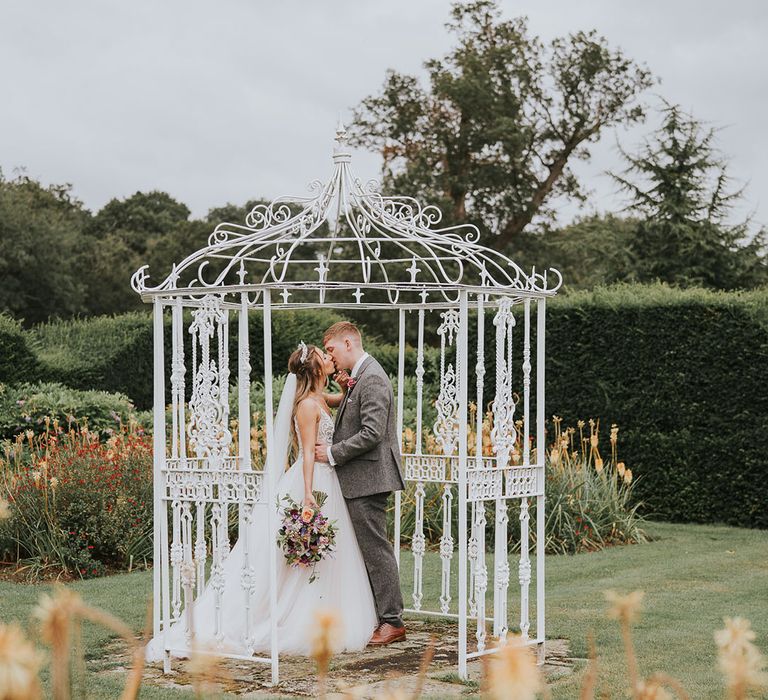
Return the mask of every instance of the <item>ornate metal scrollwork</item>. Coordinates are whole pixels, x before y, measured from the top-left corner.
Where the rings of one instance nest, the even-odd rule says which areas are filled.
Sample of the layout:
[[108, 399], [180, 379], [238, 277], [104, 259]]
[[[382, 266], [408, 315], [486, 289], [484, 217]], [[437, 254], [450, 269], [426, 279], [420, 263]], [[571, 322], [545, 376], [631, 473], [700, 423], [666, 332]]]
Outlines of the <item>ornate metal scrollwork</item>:
[[437, 419], [434, 425], [434, 431], [437, 443], [442, 447], [443, 453], [447, 456], [454, 454], [458, 445], [459, 430], [458, 419], [459, 410], [457, 377], [453, 362], [449, 362], [446, 357], [448, 350], [454, 343], [454, 336], [458, 333], [459, 325], [459, 314], [454, 308], [441, 314], [442, 322], [437, 331], [441, 341], [441, 369], [440, 392], [436, 403]]
[[193, 321], [188, 330], [193, 337], [193, 365], [195, 362], [198, 345], [201, 351], [200, 364], [194, 367], [192, 396], [189, 403], [190, 417], [187, 430], [191, 450], [199, 458], [207, 458], [212, 468], [218, 467], [229, 453], [232, 441], [232, 436], [228, 426], [228, 407], [225, 402], [226, 395], [222, 396], [222, 386], [216, 361], [210, 357], [210, 345], [215, 333], [222, 335], [226, 317], [220, 306], [222, 300], [218, 296], [206, 295], [200, 308], [193, 311]]

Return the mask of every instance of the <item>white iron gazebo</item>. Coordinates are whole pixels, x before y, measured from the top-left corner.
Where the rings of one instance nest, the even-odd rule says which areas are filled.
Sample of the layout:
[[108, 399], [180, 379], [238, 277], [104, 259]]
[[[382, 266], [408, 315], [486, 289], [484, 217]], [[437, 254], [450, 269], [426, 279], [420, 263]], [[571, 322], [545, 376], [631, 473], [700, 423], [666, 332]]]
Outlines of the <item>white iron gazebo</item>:
[[[544, 392], [546, 298], [555, 294], [562, 281], [557, 270], [527, 274], [504, 255], [479, 244], [479, 231], [472, 225], [440, 228], [441, 211], [406, 197], [382, 197], [374, 183], [363, 184], [352, 175], [346, 130], [338, 125], [332, 175], [327, 183], [313, 182], [310, 197], [279, 200], [253, 208], [244, 225], [218, 224], [204, 247], [185, 258], [157, 286], [150, 286], [146, 265], [133, 274], [132, 287], [154, 306], [154, 633], [156, 640], [177, 620], [191, 628], [191, 603], [209, 585], [220, 596], [225, 587], [223, 563], [229, 552], [228, 522], [237, 516], [243, 538], [256, 509], [267, 508], [274, 524], [277, 485], [261, 465], [252, 465], [249, 418], [256, 409], [265, 415], [267, 451], [273, 442], [272, 314], [283, 310], [327, 307], [399, 314], [399, 349], [397, 385], [398, 428], [402, 437], [405, 372], [405, 329], [409, 317], [417, 323], [416, 410], [414, 451], [403, 454], [404, 475], [416, 502], [407, 579], [413, 581], [412, 591], [404, 591], [409, 613], [457, 618], [459, 675], [467, 678], [467, 660], [494, 652], [491, 636], [503, 640], [512, 627], [543, 656], [545, 635], [544, 588], [545, 411]], [[442, 491], [443, 527], [439, 543], [442, 573], [439, 600], [424, 599], [423, 584], [425, 494], [429, 485]], [[440, 395], [424, 396], [425, 318], [439, 313]], [[510, 623], [509, 505], [519, 503], [519, 601], [515, 623]], [[244, 613], [253, 607], [251, 579], [256, 567], [270, 566], [270, 610], [275, 611], [277, 554], [273, 547], [266, 562], [244, 560], [239, 576]], [[229, 411], [229, 324], [237, 317], [238, 445], [233, 444]], [[250, 353], [256, 346], [264, 358], [264, 406], [250, 405]], [[493, 396], [485, 395], [485, 315], [491, 314], [496, 336], [491, 350], [496, 377]], [[171, 314], [170, 426], [166, 424], [164, 313]], [[271, 664], [272, 682], [278, 682], [277, 626], [272, 615], [271, 653], [236, 657]], [[248, 339], [248, 314], [263, 313], [263, 339]], [[401, 495], [395, 497], [395, 552], [401, 567]], [[492, 404], [491, 446], [483, 444], [482, 407]], [[423, 402], [436, 400], [437, 420], [433, 426], [423, 426]], [[494, 544], [486, 555], [486, 505], [494, 512]], [[532, 576], [529, 504], [535, 499], [535, 568]], [[441, 454], [426, 454], [424, 437], [431, 427]], [[476, 401], [477, 426], [469, 426], [469, 401]], [[513, 353], [512, 330], [522, 334], [521, 351]], [[165, 647], [165, 670], [170, 670], [170, 653], [191, 650]], [[185, 357], [184, 333], [191, 333], [192, 355]], [[217, 615], [213, 637], [223, 638], [221, 615]], [[458, 533], [452, 532], [452, 513], [458, 508]], [[535, 584], [534, 615], [528, 593]], [[531, 328], [535, 328], [535, 354], [531, 353]], [[470, 348], [470, 331], [478, 337], [476, 347]], [[191, 382], [191, 399], [184, 399], [187, 382]], [[532, 367], [535, 371], [535, 393], [531, 392]], [[535, 415], [535, 441], [531, 431], [531, 416]]]

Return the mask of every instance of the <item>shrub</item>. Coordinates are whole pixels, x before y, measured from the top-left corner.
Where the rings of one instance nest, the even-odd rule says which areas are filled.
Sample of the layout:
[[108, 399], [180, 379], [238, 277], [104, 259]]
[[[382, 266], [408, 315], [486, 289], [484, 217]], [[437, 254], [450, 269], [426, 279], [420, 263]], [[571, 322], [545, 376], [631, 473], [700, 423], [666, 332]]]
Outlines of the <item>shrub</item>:
[[132, 404], [126, 396], [99, 391], [81, 391], [53, 383], [23, 384], [12, 386], [0, 384], [0, 438], [11, 438], [30, 429], [37, 434], [45, 433], [53, 419], [66, 428], [72, 425], [84, 424], [104, 435], [137, 420]]
[[646, 542], [647, 538], [643, 528], [644, 519], [637, 513], [640, 505], [632, 494], [636, 483], [632, 472], [617, 456], [618, 426], [611, 426], [609, 441], [611, 452], [611, 458], [605, 461], [599, 454], [599, 422], [589, 420], [590, 434], [584, 438], [585, 421], [578, 421], [579, 440], [575, 440], [576, 428], [571, 427], [561, 430], [561, 418], [553, 417], [554, 438], [547, 452], [546, 501], [546, 552], [563, 554], [601, 549], [608, 545]]
[[107, 316], [51, 322], [38, 326], [33, 330], [43, 378], [49, 381], [61, 383], [73, 388], [87, 390], [94, 389], [125, 394], [139, 407], [145, 408], [152, 405], [153, 340], [151, 314], [144, 312], [134, 312], [116, 316]]
[[718, 522], [751, 527], [768, 527], [768, 482], [765, 457], [768, 447], [765, 419], [768, 408], [768, 290], [745, 293], [717, 293], [700, 290], [677, 290], [659, 285], [649, 287], [625, 285], [566, 296], [549, 304], [547, 327], [547, 415], [557, 412], [568, 424], [585, 414], [599, 417], [604, 424], [624, 424], [623, 454], [639, 480], [635, 495], [645, 503], [643, 511], [657, 518], [675, 521]]
[[[633, 495], [634, 483], [632, 471], [619, 461], [617, 452], [618, 428], [613, 426], [609, 437], [611, 458], [604, 460], [599, 454], [599, 423], [590, 420], [590, 435], [584, 438], [584, 421], [578, 421], [579, 439], [575, 440], [576, 428], [560, 429], [561, 419], [555, 418], [553, 440], [546, 452], [546, 470], [545, 549], [547, 553], [562, 554], [597, 550], [612, 545], [637, 543], [646, 541], [642, 518], [637, 511], [639, 505]], [[442, 484], [427, 484], [424, 511], [424, 536], [430, 546], [439, 547], [443, 521]], [[415, 527], [415, 484], [408, 483], [402, 499], [401, 524], [401, 543], [407, 544], [411, 542]], [[510, 548], [519, 552], [520, 541], [515, 523], [519, 514], [519, 499], [508, 501], [510, 526], [508, 531]], [[483, 455], [493, 455], [490, 437], [493, 417], [490, 412], [485, 415], [483, 423]], [[486, 504], [486, 544], [492, 548], [495, 518], [493, 504]], [[438, 454], [440, 451], [431, 430], [424, 430], [424, 454]], [[470, 456], [475, 454], [476, 437], [474, 415], [470, 415], [468, 434]], [[409, 428], [404, 431], [404, 451], [413, 452], [415, 433]], [[512, 455], [512, 464], [521, 464], [522, 440], [519, 432], [517, 443]], [[452, 516], [452, 532], [458, 533], [458, 510], [454, 501]], [[536, 515], [536, 500], [530, 498], [531, 519]], [[390, 535], [393, 529], [394, 510], [391, 506], [389, 513]], [[535, 528], [530, 529], [531, 544], [536, 540]], [[530, 460], [536, 460], [534, 449]]]
[[[150, 312], [133, 312], [115, 316], [107, 316], [47, 323], [34, 328], [35, 344], [41, 364], [41, 373], [45, 379], [80, 389], [93, 389], [124, 394], [140, 409], [151, 408], [153, 401], [153, 339], [152, 316]], [[317, 310], [313, 311], [284, 311], [273, 313], [272, 352], [274, 373], [279, 374], [286, 371], [288, 357], [301, 339], [314, 343], [321, 343], [323, 331], [342, 317], [330, 311]], [[249, 316], [249, 341], [251, 353], [251, 376], [255, 382], [264, 377], [262, 314], [254, 310]], [[167, 385], [166, 396], [170, 397], [171, 329], [170, 314], [166, 313], [164, 319], [164, 343]], [[237, 377], [237, 316], [230, 314], [230, 372], [233, 379]], [[184, 338], [188, 378], [186, 382], [187, 399], [191, 391], [191, 335], [185, 331]], [[189, 327], [191, 316], [185, 313], [185, 328]]]
[[4, 443], [4, 454], [0, 459], [0, 488], [10, 504], [10, 517], [0, 525], [0, 550], [28, 567], [32, 576], [51, 569], [82, 577], [91, 577], [104, 573], [106, 567], [123, 567], [132, 562], [143, 563], [152, 558], [152, 471], [151, 440], [146, 436], [123, 431], [104, 442], [86, 428], [64, 431], [55, 421], [43, 435], [36, 436], [31, 432]]
[[0, 313], [0, 383], [13, 383], [31, 380], [38, 369], [36, 357], [33, 350], [30, 346], [30, 337], [22, 328], [21, 323], [4, 313]]

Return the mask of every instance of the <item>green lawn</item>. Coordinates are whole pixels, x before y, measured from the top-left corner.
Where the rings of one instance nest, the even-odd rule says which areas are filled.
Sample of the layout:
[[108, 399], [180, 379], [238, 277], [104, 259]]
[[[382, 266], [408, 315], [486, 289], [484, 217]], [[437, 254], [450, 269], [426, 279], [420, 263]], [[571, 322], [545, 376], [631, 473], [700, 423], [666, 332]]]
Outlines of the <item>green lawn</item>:
[[[681, 679], [693, 699], [723, 698], [712, 633], [721, 626], [723, 616], [742, 616], [750, 619], [764, 653], [768, 652], [768, 532], [713, 526], [654, 524], [649, 529], [655, 540], [649, 544], [614, 548], [598, 553], [547, 558], [547, 637], [568, 638], [576, 656], [587, 656], [587, 632], [594, 631], [601, 663], [601, 685], [615, 697], [622, 697], [626, 678], [622, 647], [616, 623], [605, 619], [603, 591], [609, 587], [620, 591], [645, 590], [646, 596], [642, 617], [634, 632], [642, 673], [665, 671]], [[147, 602], [151, 593], [151, 572], [143, 572], [85, 581], [73, 585], [90, 604], [109, 610], [138, 630], [142, 629]], [[36, 601], [47, 586], [30, 586], [1, 582], [0, 587], [0, 620], [27, 620]], [[425, 561], [424, 600], [434, 605], [439, 593], [439, 556], [430, 553]], [[90, 697], [117, 697], [121, 685], [106, 678], [89, 676], [88, 687]], [[109, 634], [89, 625], [85, 631], [85, 645], [89, 659], [97, 659]], [[551, 686], [553, 699], [577, 697], [582, 672]], [[190, 692], [146, 688], [140, 693], [142, 698], [191, 697]], [[408, 599], [410, 590], [409, 553], [403, 552], [404, 591]], [[510, 616], [516, 618], [515, 596], [510, 596]], [[516, 572], [516, 561], [511, 561], [512, 572]]]

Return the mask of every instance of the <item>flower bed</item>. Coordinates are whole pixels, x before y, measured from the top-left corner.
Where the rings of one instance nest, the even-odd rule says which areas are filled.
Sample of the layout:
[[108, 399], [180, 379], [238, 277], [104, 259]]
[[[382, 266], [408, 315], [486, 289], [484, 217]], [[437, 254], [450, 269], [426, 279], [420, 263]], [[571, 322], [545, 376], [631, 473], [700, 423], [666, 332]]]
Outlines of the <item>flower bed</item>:
[[4, 560], [18, 562], [32, 579], [46, 572], [60, 572], [70, 576], [89, 577], [100, 575], [111, 569], [146, 565], [152, 558], [152, 440], [140, 431], [119, 431], [104, 441], [86, 427], [64, 431], [57, 421], [48, 419], [44, 433], [37, 435], [30, 431], [4, 443], [0, 463], [0, 490], [10, 506], [10, 515], [0, 527], [0, 546]]
[[[632, 471], [618, 459], [618, 426], [611, 426], [609, 438], [611, 456], [606, 460], [599, 453], [599, 421], [578, 421], [577, 427], [562, 427], [560, 418], [555, 416], [552, 421], [554, 432], [546, 454], [546, 513], [545, 528], [547, 553], [561, 554], [595, 550], [611, 545], [643, 542], [647, 539], [643, 528], [644, 520], [638, 513], [639, 504], [633, 494], [635, 480]], [[442, 532], [442, 485], [427, 484], [424, 512], [424, 532], [427, 543], [437, 548]], [[408, 484], [402, 502], [401, 543], [408, 544], [414, 531], [415, 519], [414, 484]], [[491, 439], [493, 415], [489, 411], [483, 418], [483, 455], [494, 456]], [[469, 455], [474, 456], [476, 442], [474, 405], [471, 404], [468, 431]], [[522, 464], [522, 421], [517, 421], [518, 437], [511, 458], [512, 464]], [[424, 430], [424, 453], [439, 454], [440, 448], [431, 432]], [[404, 432], [404, 450], [411, 453], [415, 447], [415, 433], [407, 427]], [[494, 520], [492, 506], [487, 505], [487, 541], [492, 543]], [[509, 520], [514, 523], [519, 513], [519, 500], [509, 501]], [[510, 546], [515, 549], [520, 546], [514, 527], [509, 527]], [[453, 531], [458, 532], [458, 511], [453, 508]], [[535, 499], [531, 499], [531, 517], [535, 517]], [[390, 531], [393, 523], [394, 511], [390, 508]], [[531, 454], [531, 462], [536, 462], [535, 447]], [[531, 541], [535, 542], [535, 530], [531, 530]]]

